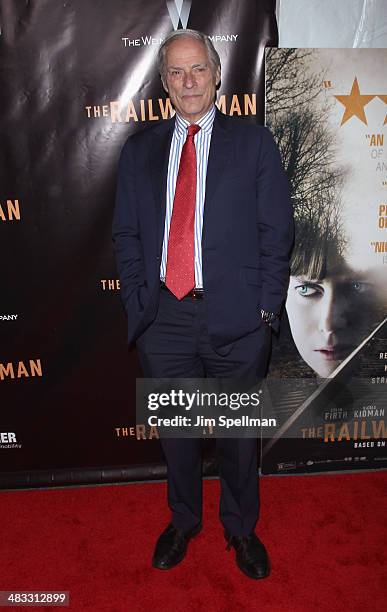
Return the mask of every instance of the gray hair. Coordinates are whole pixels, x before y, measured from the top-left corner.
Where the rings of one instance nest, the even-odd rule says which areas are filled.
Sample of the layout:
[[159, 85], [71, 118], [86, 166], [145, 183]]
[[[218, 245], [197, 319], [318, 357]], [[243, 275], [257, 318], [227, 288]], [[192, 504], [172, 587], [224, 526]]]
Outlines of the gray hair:
[[175, 40], [182, 37], [188, 37], [200, 41], [206, 48], [209, 59], [212, 66], [212, 71], [214, 75], [217, 70], [221, 68], [221, 64], [219, 55], [212, 42], [208, 36], [198, 31], [190, 29], [180, 29], [175, 31], [174, 31], [167, 36], [159, 48], [157, 59], [158, 69], [163, 81], [165, 80], [166, 73], [165, 58], [167, 50], [170, 44]]

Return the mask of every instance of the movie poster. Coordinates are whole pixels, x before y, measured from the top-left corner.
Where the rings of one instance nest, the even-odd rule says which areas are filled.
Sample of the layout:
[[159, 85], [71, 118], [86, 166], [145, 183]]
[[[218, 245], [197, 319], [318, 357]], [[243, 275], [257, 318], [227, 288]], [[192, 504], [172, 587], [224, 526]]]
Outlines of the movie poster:
[[268, 379], [270, 407], [277, 415], [279, 428], [274, 437], [263, 440], [262, 473], [307, 472], [386, 467], [387, 459], [385, 414], [387, 398], [387, 114], [387, 49], [292, 49], [283, 48], [266, 50], [266, 124], [271, 130], [280, 149], [290, 185], [296, 229], [288, 292], [279, 338], [274, 340], [273, 356]]

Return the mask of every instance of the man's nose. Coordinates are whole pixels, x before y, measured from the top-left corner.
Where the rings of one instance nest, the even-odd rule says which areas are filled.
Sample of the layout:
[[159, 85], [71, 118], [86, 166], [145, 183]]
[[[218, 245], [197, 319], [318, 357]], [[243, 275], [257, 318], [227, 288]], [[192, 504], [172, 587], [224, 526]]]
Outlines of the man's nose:
[[324, 294], [323, 302], [321, 305], [321, 309], [319, 321], [319, 330], [326, 334], [331, 334], [343, 328], [348, 324], [347, 315], [348, 304], [342, 299], [332, 293]]
[[184, 87], [189, 89], [195, 86], [196, 85], [196, 81], [194, 75], [190, 72], [188, 72], [184, 74], [184, 82], [183, 80]]

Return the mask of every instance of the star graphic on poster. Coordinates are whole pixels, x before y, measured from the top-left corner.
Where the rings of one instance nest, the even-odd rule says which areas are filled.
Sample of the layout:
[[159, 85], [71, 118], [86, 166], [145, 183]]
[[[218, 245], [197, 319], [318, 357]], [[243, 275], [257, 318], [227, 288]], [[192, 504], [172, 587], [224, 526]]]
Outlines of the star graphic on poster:
[[362, 95], [361, 96], [357, 79], [356, 76], [353, 82], [351, 91], [349, 95], [336, 95], [334, 96], [339, 102], [345, 106], [345, 111], [341, 122], [341, 126], [353, 116], [357, 117], [367, 126], [367, 121], [364, 110], [365, 105], [369, 103], [376, 95]]
[[[377, 97], [381, 99], [386, 105], [387, 103], [387, 95], [378, 95]], [[385, 117], [383, 125], [387, 125], [387, 115], [386, 113], [386, 117]]]

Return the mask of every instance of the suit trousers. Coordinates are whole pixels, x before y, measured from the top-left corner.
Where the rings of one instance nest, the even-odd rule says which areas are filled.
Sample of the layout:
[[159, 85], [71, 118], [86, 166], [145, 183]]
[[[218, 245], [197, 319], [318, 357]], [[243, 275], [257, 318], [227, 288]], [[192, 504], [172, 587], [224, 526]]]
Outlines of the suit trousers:
[[[187, 297], [180, 301], [165, 289], [161, 289], [158, 313], [154, 321], [137, 340], [138, 355], [145, 378], [230, 378], [239, 377], [257, 381], [265, 376], [271, 348], [271, 328], [263, 324], [251, 333], [236, 341], [220, 354], [212, 347], [206, 324], [206, 300]], [[257, 438], [218, 438], [216, 441], [221, 489], [220, 506], [220, 520], [231, 535], [248, 535], [254, 528], [259, 516], [259, 481], [257, 467]], [[172, 513], [172, 522], [175, 527], [188, 531], [201, 522], [202, 502], [201, 440], [190, 438], [180, 439], [162, 438], [161, 443], [167, 464], [168, 482], [168, 503]]]

